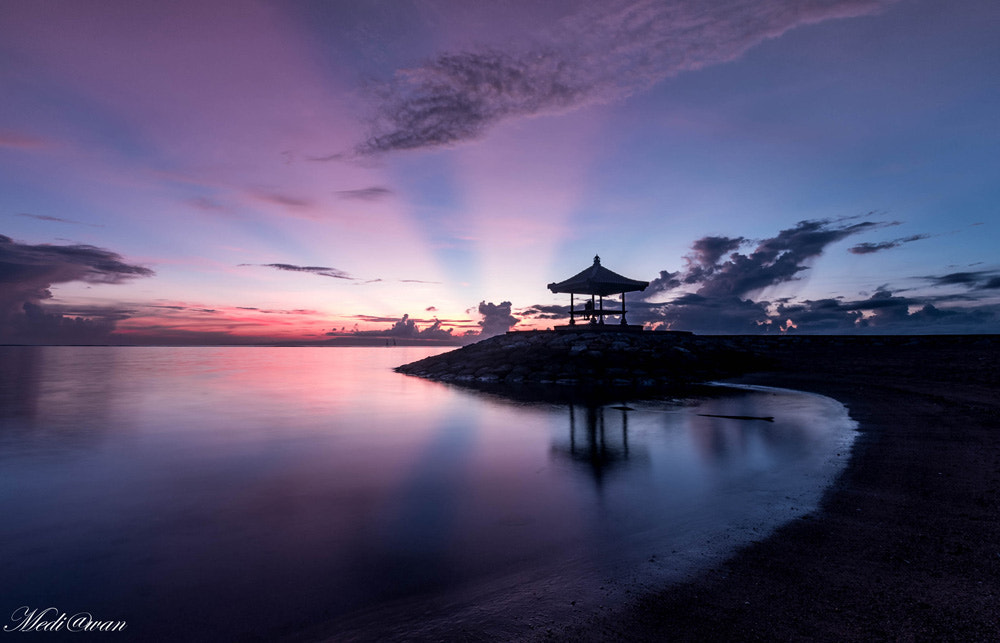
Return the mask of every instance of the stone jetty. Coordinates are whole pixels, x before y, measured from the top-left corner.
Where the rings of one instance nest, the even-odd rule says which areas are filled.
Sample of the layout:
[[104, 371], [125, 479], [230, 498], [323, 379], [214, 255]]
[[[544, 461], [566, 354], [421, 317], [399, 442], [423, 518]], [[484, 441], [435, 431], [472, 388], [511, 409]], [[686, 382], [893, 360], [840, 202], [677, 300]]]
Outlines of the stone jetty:
[[585, 329], [568, 331], [515, 331], [398, 367], [398, 372], [439, 381], [470, 385], [643, 387], [657, 387], [700, 382], [738, 375], [762, 367], [762, 359], [758, 353], [733, 338], [708, 337], [678, 332], [615, 332], [611, 330], [589, 331]]

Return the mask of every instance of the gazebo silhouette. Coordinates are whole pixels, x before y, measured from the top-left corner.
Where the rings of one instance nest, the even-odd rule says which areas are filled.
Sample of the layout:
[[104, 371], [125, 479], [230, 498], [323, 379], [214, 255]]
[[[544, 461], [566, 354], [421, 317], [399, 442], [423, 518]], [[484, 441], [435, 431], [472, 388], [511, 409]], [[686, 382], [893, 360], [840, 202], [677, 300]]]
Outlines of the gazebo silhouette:
[[[576, 315], [584, 316], [593, 325], [603, 326], [605, 315], [621, 315], [620, 326], [630, 328], [626, 322], [625, 293], [645, 290], [649, 282], [630, 279], [614, 272], [601, 265], [599, 256], [595, 256], [593, 265], [570, 278], [561, 282], [548, 284], [548, 289], [554, 293], [567, 293], [571, 294], [570, 307], [570, 326], [576, 325]], [[621, 310], [605, 310], [603, 306], [603, 297], [621, 293]], [[574, 294], [590, 295], [590, 299], [582, 310], [575, 309]], [[595, 297], [600, 299], [595, 303]]]

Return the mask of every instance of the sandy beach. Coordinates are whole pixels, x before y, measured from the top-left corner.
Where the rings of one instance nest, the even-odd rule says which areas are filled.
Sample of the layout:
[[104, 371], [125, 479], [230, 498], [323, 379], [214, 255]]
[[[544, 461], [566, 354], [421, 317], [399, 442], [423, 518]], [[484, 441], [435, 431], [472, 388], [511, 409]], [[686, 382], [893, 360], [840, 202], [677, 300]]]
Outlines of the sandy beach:
[[577, 622], [550, 630], [552, 638], [571, 640], [1000, 640], [1000, 349], [997, 335], [974, 337], [810, 338], [753, 340], [774, 359], [768, 370], [738, 378], [738, 382], [793, 388], [827, 395], [847, 404], [860, 432], [848, 467], [827, 494], [819, 510], [784, 527], [693, 581], [644, 596], [622, 609], [581, 616]]

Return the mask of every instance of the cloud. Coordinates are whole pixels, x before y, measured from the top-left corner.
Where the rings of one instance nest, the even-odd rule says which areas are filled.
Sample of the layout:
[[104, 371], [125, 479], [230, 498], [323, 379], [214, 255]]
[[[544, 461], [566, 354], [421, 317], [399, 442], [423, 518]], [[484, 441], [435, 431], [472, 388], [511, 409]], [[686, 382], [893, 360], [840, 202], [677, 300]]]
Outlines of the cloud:
[[314, 203], [310, 200], [283, 194], [275, 193], [254, 192], [251, 196], [255, 199], [261, 202], [279, 206], [293, 210], [305, 210], [313, 207]]
[[647, 288], [648, 292], [652, 293], [671, 290], [681, 286], [684, 283], [680, 280], [681, 272], [660, 271], [659, 276], [650, 281]]
[[888, 290], [880, 289], [867, 299], [852, 301], [827, 300], [807, 301], [800, 305], [779, 307], [776, 317], [793, 319], [799, 332], [827, 333], [850, 332], [888, 333], [896, 334], [937, 333], [970, 333], [995, 332], [1000, 324], [1000, 305], [984, 305], [940, 309], [924, 298], [899, 297]]
[[501, 302], [500, 304], [488, 303], [481, 301], [478, 307], [478, 312], [483, 318], [479, 323], [482, 330], [480, 334], [483, 338], [504, 333], [516, 324], [518, 320], [511, 314], [512, 304], [508, 301]]
[[[280, 263], [259, 264], [243, 263], [237, 265], [243, 267], [252, 266], [272, 268], [283, 271], [312, 273], [317, 275], [351, 281], [357, 286], [361, 286], [371, 284], [385, 282], [383, 278], [363, 279], [353, 276], [346, 272], [335, 268], [320, 266], [301, 266], [292, 264]], [[393, 281], [400, 283], [435, 284], [439, 284], [442, 282], [411, 279], [401, 279]]]
[[327, 162], [343, 160], [347, 158], [347, 155], [343, 153], [335, 153], [319, 157], [306, 157], [306, 160], [313, 162]]
[[850, 305], [845, 305], [838, 299], [823, 299], [813, 301], [809, 300], [795, 304], [779, 304], [775, 317], [778, 321], [792, 319], [798, 332], [807, 333], [835, 333], [851, 332], [866, 326], [863, 311]]
[[633, 302], [630, 307], [628, 315], [630, 323], [647, 324], [664, 329], [683, 330], [692, 330], [703, 333], [758, 333], [766, 330], [771, 321], [768, 311], [769, 302], [758, 302], [733, 296], [709, 297], [693, 293], [686, 293], [667, 303]]
[[233, 209], [217, 200], [204, 196], [200, 196], [189, 199], [186, 201], [190, 206], [202, 211], [212, 213], [224, 213], [228, 214], [232, 213]]
[[62, 223], [87, 226], [92, 227], [104, 227], [103, 225], [88, 223], [74, 220], [44, 215], [38, 215], [27, 213], [17, 213], [15, 216], [34, 219], [42, 221]]
[[390, 196], [394, 193], [391, 189], [379, 186], [372, 186], [372, 187], [350, 190], [342, 190], [334, 192], [342, 199], [353, 200], [368, 201], [368, 202], [381, 200]]
[[[354, 331], [354, 335], [378, 337], [388, 337], [402, 339], [448, 340], [454, 339], [451, 329], [442, 329], [442, 322], [436, 318], [430, 321], [430, 325], [422, 329], [417, 326], [417, 321], [424, 321], [411, 319], [407, 313], [401, 319], [364, 316], [357, 316], [368, 321], [392, 321], [393, 325], [389, 329], [374, 331]], [[340, 335], [335, 331], [326, 335]]]
[[1000, 288], [1000, 273], [992, 270], [985, 270], [983, 271], [956, 272], [937, 276], [925, 276], [921, 278], [930, 281], [933, 286], [948, 286], [953, 285], [966, 286], [973, 289], [995, 289]]
[[328, 267], [316, 266], [301, 266], [290, 264], [281, 263], [259, 264], [245, 264], [239, 264], [240, 267], [253, 266], [268, 267], [283, 271], [300, 272], [305, 272], [327, 277], [346, 280], [355, 280], [356, 278], [351, 276], [347, 273], [338, 269]]
[[444, 146], [478, 138], [490, 127], [506, 119], [562, 111], [593, 103], [619, 100], [677, 74], [737, 59], [755, 45], [802, 25], [875, 13], [893, 0], [733, 0], [711, 3], [695, 0], [660, 2], [649, 0], [614, 0], [590, 6], [560, 22], [550, 33], [538, 35], [532, 43], [508, 50], [488, 49], [443, 53], [417, 66], [397, 71], [393, 80], [371, 89], [377, 104], [371, 118], [369, 135], [354, 151], [361, 155]]
[[[630, 302], [630, 321], [655, 327], [709, 333], [759, 333], [763, 332], [842, 333], [997, 332], [1000, 328], [1000, 306], [987, 299], [983, 291], [1000, 289], [1000, 272], [989, 270], [961, 272], [919, 277], [935, 286], [965, 286], [965, 294], [938, 296], [901, 296], [886, 284], [864, 299], [849, 300], [841, 298], [797, 301], [790, 297], [772, 301], [754, 299], [766, 288], [797, 280], [802, 272], [833, 243], [854, 235], [898, 223], [852, 219], [802, 221], [768, 239], [751, 241], [742, 237], [710, 236], [696, 240], [684, 258], [685, 268], [675, 272], [663, 270], [640, 300]], [[679, 291], [670, 301], [655, 301], [666, 292]], [[750, 252], [739, 252], [743, 247], [753, 247]]]
[[547, 305], [537, 304], [520, 311], [519, 315], [523, 318], [553, 320], [568, 319], [569, 315], [569, 305]]
[[975, 285], [982, 277], [986, 273], [978, 272], [957, 272], [947, 274], [942, 276], [932, 277], [928, 277], [937, 285]]
[[932, 235], [922, 234], [899, 238], [889, 241], [873, 243], [871, 242], [865, 242], [857, 244], [849, 249], [849, 252], [856, 254], [869, 254], [898, 247], [906, 243], [926, 239]]
[[865, 221], [847, 224], [845, 220], [804, 220], [771, 238], [756, 242], [756, 247], [748, 254], [736, 252], [738, 248], [751, 242], [741, 237], [708, 236], [695, 241], [689, 254], [685, 257], [686, 269], [678, 273], [663, 271], [651, 284], [647, 297], [685, 285], [697, 287], [696, 293], [705, 298], [743, 297], [779, 284], [795, 280], [801, 272], [807, 270], [811, 261], [820, 256], [829, 245], [855, 234], [887, 225], [881, 222]]
[[357, 315], [352, 315], [351, 317], [365, 322], [380, 323], [389, 322], [394, 323], [400, 320], [396, 317], [378, 316], [359, 314]]
[[152, 276], [153, 271], [145, 267], [126, 263], [119, 254], [93, 246], [78, 244], [61, 246], [46, 244], [31, 245], [19, 243], [0, 234], [0, 340], [13, 343], [91, 343], [100, 341], [113, 331], [117, 321], [128, 316], [118, 310], [94, 308], [72, 318], [57, 311], [47, 311], [40, 305], [42, 301], [53, 298], [50, 289], [55, 284], [79, 281], [94, 284], [120, 284], [136, 278]]

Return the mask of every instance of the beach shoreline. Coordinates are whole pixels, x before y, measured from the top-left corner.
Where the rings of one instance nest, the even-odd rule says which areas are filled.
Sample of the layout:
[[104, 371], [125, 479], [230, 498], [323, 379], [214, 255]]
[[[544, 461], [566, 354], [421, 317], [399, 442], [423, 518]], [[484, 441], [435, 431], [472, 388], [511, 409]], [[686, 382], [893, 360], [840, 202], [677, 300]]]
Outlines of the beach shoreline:
[[580, 615], [574, 622], [547, 629], [544, 637], [562, 640], [915, 640], [1000, 640], [1000, 366], [1000, 340], [997, 336], [961, 337], [936, 336], [912, 338], [831, 338], [760, 339], [773, 362], [770, 368], [729, 381], [787, 388], [823, 394], [846, 404], [860, 428], [850, 462], [814, 513], [790, 523], [692, 581], [647, 594], [618, 609]]

